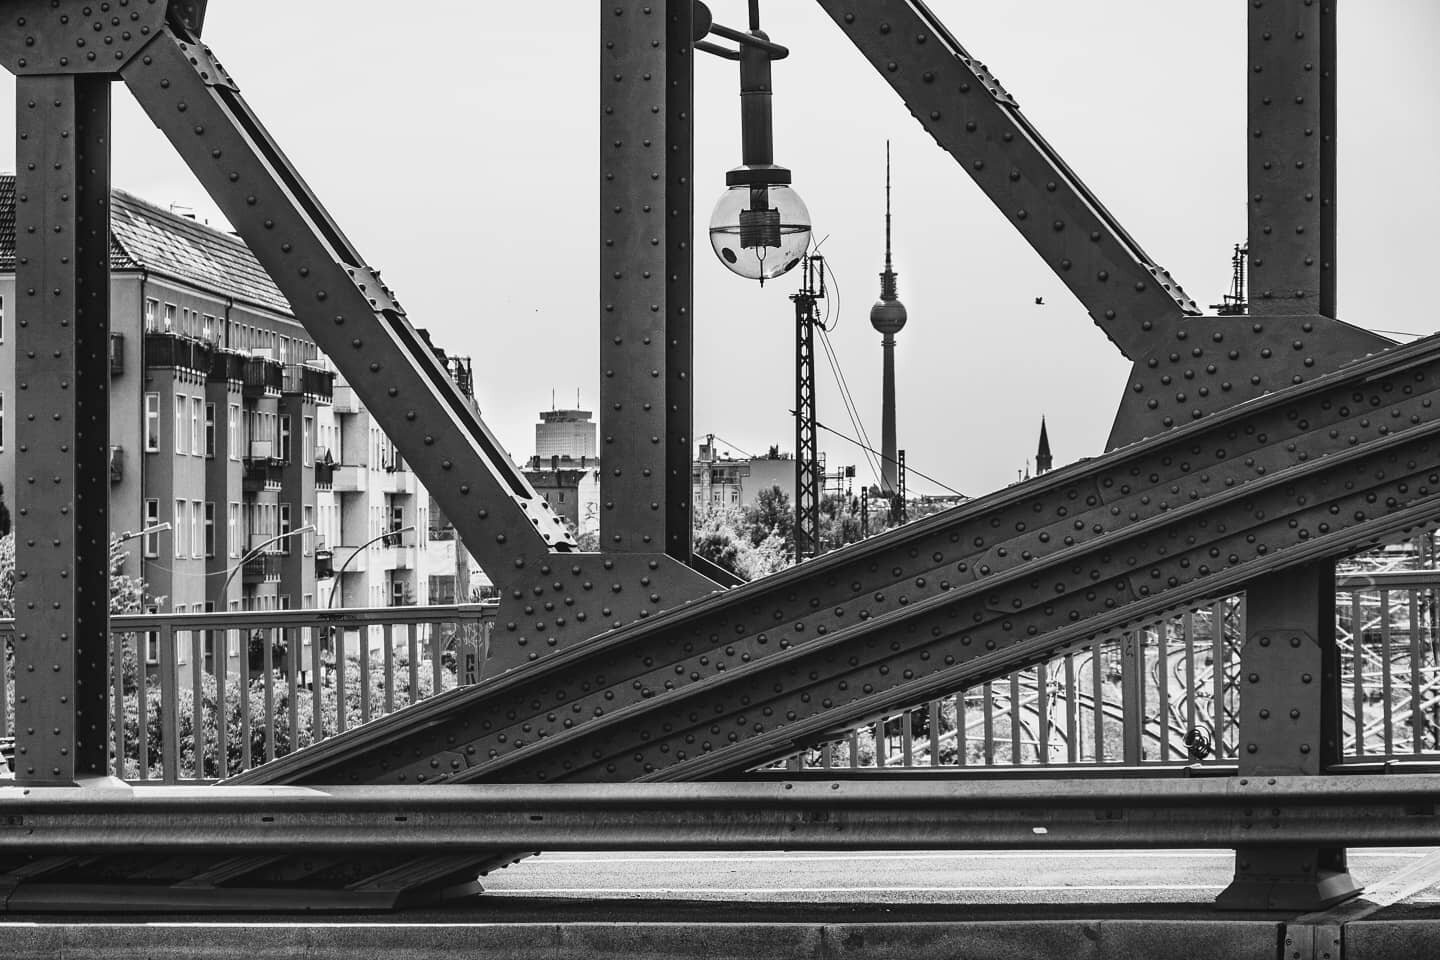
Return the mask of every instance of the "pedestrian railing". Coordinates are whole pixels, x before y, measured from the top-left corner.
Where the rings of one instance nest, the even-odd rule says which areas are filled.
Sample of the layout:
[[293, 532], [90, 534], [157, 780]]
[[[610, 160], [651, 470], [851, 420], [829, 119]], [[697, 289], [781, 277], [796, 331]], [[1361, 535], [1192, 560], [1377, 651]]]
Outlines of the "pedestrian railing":
[[[494, 603], [364, 609], [131, 615], [112, 616], [109, 684], [111, 760], [115, 776], [138, 782], [205, 782], [228, 777], [454, 687], [479, 680], [493, 625]], [[14, 729], [13, 621], [0, 621], [5, 638], [6, 668], [0, 676], [4, 710], [0, 717], [0, 737], [10, 737]]]
[[[1237, 762], [1240, 698], [1240, 652], [1245, 634], [1245, 602], [1242, 594], [1184, 610], [1152, 624], [1098, 637], [1086, 646], [1016, 672], [861, 724], [839, 738], [793, 755], [775, 767], [790, 770], [863, 770], [876, 772], [947, 768], [953, 772], [1149, 766], [1228, 766]], [[1353, 572], [1338, 575], [1336, 637], [1341, 688], [1342, 765], [1440, 760], [1440, 570]]]

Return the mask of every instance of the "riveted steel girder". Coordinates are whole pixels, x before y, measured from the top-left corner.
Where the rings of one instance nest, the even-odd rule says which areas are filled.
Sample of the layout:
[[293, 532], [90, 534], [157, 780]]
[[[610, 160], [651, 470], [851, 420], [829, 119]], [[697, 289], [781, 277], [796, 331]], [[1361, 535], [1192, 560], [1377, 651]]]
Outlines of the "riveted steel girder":
[[601, 549], [619, 553], [665, 553], [684, 563], [691, 554], [692, 379], [693, 75], [692, 0], [629, 0], [605, 5], [601, 12], [600, 95], [600, 247]]
[[15, 592], [17, 624], [14, 640], [16, 775], [24, 783], [73, 783], [79, 778], [104, 776], [108, 752], [106, 700], [109, 595], [108, 368], [109, 325], [110, 89], [105, 77], [21, 75], [16, 82], [17, 112], [15, 395], [12, 410], [17, 450]]
[[1336, 191], [1336, 0], [1262, 0], [1248, 4], [1248, 139], [1247, 164], [1250, 277], [1250, 315], [1314, 313], [1335, 317]]
[[1342, 554], [1431, 519], [1440, 509], [1440, 415], [1440, 342], [1430, 340], [1202, 421], [1187, 428], [1019, 485], [780, 574], [567, 650], [479, 689], [457, 692], [246, 774], [241, 782], [373, 782], [688, 779], [722, 776], [788, 753], [848, 723], [1033, 664], [1099, 633], [1205, 597], [1221, 596], [1275, 570]]

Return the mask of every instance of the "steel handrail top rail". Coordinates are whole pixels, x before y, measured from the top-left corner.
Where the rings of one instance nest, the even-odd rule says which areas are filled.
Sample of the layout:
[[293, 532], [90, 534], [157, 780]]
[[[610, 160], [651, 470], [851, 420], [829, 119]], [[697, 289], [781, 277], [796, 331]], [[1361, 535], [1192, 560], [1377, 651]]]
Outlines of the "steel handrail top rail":
[[496, 850], [755, 849], [1085, 848], [1103, 846], [1224, 848], [1250, 842], [1440, 845], [1440, 775], [1392, 775], [970, 782], [747, 782], [306, 787], [100, 786], [86, 789], [0, 787], [0, 826], [7, 851], [63, 855], [210, 851], [283, 852], [472, 852]]
[[[111, 615], [109, 622], [112, 632], [155, 630], [170, 626], [182, 631], [242, 629], [320, 625], [341, 621], [368, 624], [430, 622], [494, 615], [497, 602], [370, 608], [294, 609], [267, 611], [236, 611], [189, 613], [144, 613]], [[14, 632], [14, 618], [0, 618], [0, 633]]]

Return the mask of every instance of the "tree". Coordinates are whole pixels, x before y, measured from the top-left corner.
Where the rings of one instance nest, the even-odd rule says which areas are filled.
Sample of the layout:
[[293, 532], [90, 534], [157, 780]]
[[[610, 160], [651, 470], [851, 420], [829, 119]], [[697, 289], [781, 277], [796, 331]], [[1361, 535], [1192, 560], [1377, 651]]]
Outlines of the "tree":
[[702, 504], [694, 519], [692, 549], [694, 554], [738, 576], [745, 576], [740, 569], [740, 545], [748, 542], [740, 530], [744, 517], [739, 509], [713, 504]]
[[793, 554], [794, 544], [794, 515], [789, 496], [776, 484], [757, 493], [755, 505], [744, 509], [745, 517], [745, 531], [752, 546], [758, 546], [772, 535], [778, 535], [787, 550]]
[[10, 511], [4, 501], [4, 489], [3, 484], [0, 484], [0, 536], [4, 536], [9, 534], [11, 529], [11, 520]]

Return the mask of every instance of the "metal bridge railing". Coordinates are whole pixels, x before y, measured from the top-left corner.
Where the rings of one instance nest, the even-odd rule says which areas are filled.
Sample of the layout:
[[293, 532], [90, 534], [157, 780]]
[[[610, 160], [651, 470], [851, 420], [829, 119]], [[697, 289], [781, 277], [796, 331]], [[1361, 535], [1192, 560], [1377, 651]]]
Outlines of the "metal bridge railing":
[[[110, 750], [113, 775], [135, 782], [207, 782], [228, 777], [461, 684], [478, 681], [494, 620], [494, 603], [361, 609], [112, 616], [110, 662]], [[0, 621], [6, 649], [5, 671], [0, 672], [0, 738], [13, 735], [14, 709], [13, 621]]]
[[[959, 774], [1045, 768], [1230, 766], [1237, 760], [1240, 650], [1246, 632], [1243, 594], [1186, 610], [1151, 625], [1101, 637], [1087, 646], [1009, 675], [864, 723], [834, 740], [796, 754], [768, 769], [888, 772], [926, 769]], [[1342, 765], [1440, 759], [1440, 569], [1341, 573], [1337, 578], [1337, 644], [1341, 663]]]

